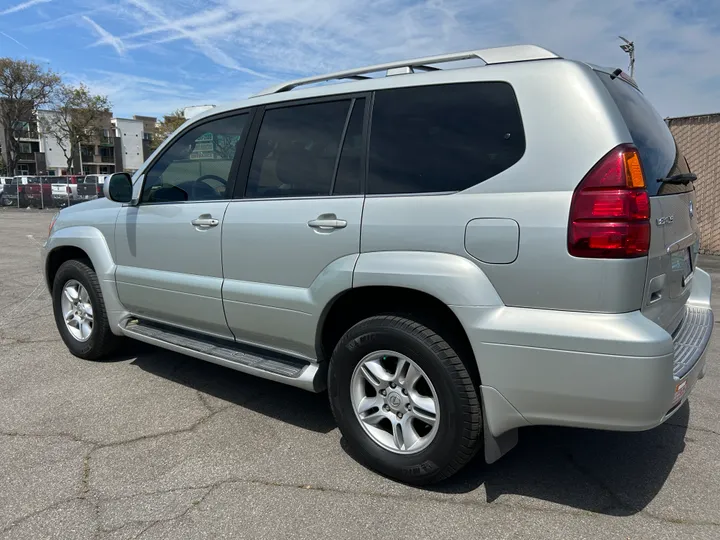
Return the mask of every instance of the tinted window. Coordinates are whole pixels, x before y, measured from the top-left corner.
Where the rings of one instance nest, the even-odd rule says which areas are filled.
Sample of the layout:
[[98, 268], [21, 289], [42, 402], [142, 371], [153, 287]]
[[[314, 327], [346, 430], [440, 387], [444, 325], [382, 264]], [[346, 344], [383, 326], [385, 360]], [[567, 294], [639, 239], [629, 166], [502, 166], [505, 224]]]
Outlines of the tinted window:
[[361, 193], [362, 167], [364, 163], [363, 156], [363, 124], [365, 105], [365, 98], [355, 100], [343, 143], [333, 194], [338, 195], [352, 195]]
[[254, 152], [245, 196], [249, 198], [267, 197], [317, 196], [330, 194], [333, 174], [342, 134], [351, 101], [345, 100], [280, 108], [267, 110], [264, 115]]
[[526, 149], [522, 123], [514, 91], [509, 84], [500, 82], [454, 84], [385, 90], [376, 93], [371, 123], [368, 192], [378, 194], [459, 191], [479, 183], [507, 169], [520, 159]]
[[648, 191], [650, 196], [685, 192], [693, 189], [693, 185], [658, 183], [658, 179], [677, 174], [690, 172], [686, 160], [679, 151], [671, 132], [662, 118], [655, 110], [643, 94], [620, 78], [611, 79], [608, 74], [597, 72], [618, 107], [634, 142], [640, 154]]
[[210, 121], [196, 126], [173, 141], [146, 174], [142, 197], [142, 202], [174, 202], [222, 199], [226, 197], [226, 188], [234, 158], [248, 120], [248, 114], [242, 114]]

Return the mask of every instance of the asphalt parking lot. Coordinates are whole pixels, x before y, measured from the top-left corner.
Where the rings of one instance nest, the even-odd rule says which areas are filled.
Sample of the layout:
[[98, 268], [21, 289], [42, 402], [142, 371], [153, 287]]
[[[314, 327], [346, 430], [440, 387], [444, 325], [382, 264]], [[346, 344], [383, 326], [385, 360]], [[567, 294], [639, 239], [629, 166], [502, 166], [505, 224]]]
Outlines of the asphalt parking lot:
[[[386, 479], [362, 467], [346, 453], [324, 394], [315, 395], [148, 346], [132, 343], [112, 362], [90, 363], [71, 356], [58, 336], [39, 264], [39, 249], [46, 235], [52, 212], [1, 209], [0, 214], [0, 538], [128, 539], [137, 538], [571, 538], [720, 538], [720, 326], [710, 346], [707, 376], [699, 382], [687, 404], [666, 424], [644, 433], [619, 433], [539, 427], [521, 431], [518, 448], [490, 467], [477, 459], [449, 482], [426, 489], [411, 488]], [[720, 314], [720, 260], [706, 259], [700, 264], [714, 273], [714, 310]]]

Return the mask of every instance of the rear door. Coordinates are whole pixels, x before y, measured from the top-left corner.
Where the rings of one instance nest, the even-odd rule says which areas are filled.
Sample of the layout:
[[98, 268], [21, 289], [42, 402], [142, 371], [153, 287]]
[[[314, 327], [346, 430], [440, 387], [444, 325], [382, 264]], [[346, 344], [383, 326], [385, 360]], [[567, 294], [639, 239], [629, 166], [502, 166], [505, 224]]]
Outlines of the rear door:
[[698, 249], [698, 225], [695, 213], [695, 195], [693, 183], [679, 184], [658, 181], [674, 175], [689, 173], [690, 169], [665, 122], [643, 95], [620, 77], [612, 79], [608, 74], [597, 72], [619, 108], [634, 142], [639, 151], [651, 204], [651, 238], [646, 283], [642, 311], [650, 319], [672, 333], [681, 321], [684, 314], [684, 306], [690, 294]]
[[243, 176], [247, 185], [229, 205], [224, 221], [222, 238], [224, 281], [223, 298], [227, 321], [237, 340], [309, 358], [315, 358], [315, 333], [322, 308], [338, 293], [352, 287], [352, 272], [359, 253], [361, 219], [363, 204], [361, 189], [364, 172], [364, 123], [367, 95], [271, 105], [264, 110], [255, 146], [249, 145], [250, 158]]

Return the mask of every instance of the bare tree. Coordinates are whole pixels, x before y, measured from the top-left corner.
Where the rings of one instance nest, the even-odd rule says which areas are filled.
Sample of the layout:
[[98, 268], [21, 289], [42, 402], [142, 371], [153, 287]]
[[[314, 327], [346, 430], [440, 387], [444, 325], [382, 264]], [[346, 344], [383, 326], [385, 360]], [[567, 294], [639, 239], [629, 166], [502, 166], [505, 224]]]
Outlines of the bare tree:
[[60, 83], [60, 77], [50, 70], [46, 70], [33, 62], [2, 57], [0, 61], [0, 123], [4, 129], [4, 139], [3, 144], [6, 154], [6, 166], [9, 173], [13, 175], [17, 164], [20, 145], [16, 131], [18, 123], [27, 121], [31, 118], [35, 109], [47, 103], [53, 91]]
[[73, 152], [79, 149], [80, 145], [93, 143], [99, 136], [102, 129], [102, 121], [110, 112], [110, 103], [107, 96], [93, 95], [85, 85], [76, 86], [62, 84], [54, 91], [49, 104], [51, 109], [39, 115], [41, 125], [44, 132], [53, 137], [66, 158], [68, 170], [72, 170]]
[[178, 109], [173, 112], [164, 116], [157, 124], [151, 143], [151, 149], [154, 150], [159, 147], [162, 142], [179, 127], [186, 121], [184, 114], [182, 109]]

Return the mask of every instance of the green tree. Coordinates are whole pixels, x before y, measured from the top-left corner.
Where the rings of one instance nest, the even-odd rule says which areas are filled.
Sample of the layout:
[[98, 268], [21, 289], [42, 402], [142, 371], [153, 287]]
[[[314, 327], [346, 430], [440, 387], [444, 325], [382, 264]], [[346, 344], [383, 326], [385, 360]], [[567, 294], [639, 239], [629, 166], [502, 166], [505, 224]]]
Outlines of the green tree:
[[41, 127], [45, 133], [53, 137], [66, 158], [68, 171], [72, 169], [73, 152], [78, 150], [81, 145], [94, 143], [98, 139], [103, 128], [103, 121], [110, 113], [111, 104], [106, 96], [92, 94], [87, 87], [82, 84], [75, 86], [62, 84], [54, 92], [49, 104], [51, 110], [39, 115]]
[[60, 83], [60, 77], [50, 70], [46, 70], [33, 62], [4, 57], [0, 59], [0, 124], [4, 129], [4, 138], [3, 145], [6, 156], [6, 165], [8, 173], [13, 174], [16, 168], [20, 145], [15, 128], [20, 122], [26, 122], [31, 119], [36, 108], [46, 104], [49, 100], [54, 90]]
[[152, 150], [154, 150], [179, 127], [186, 121], [184, 114], [182, 109], [178, 109], [173, 112], [164, 116], [157, 124], [155, 132], [150, 145]]

